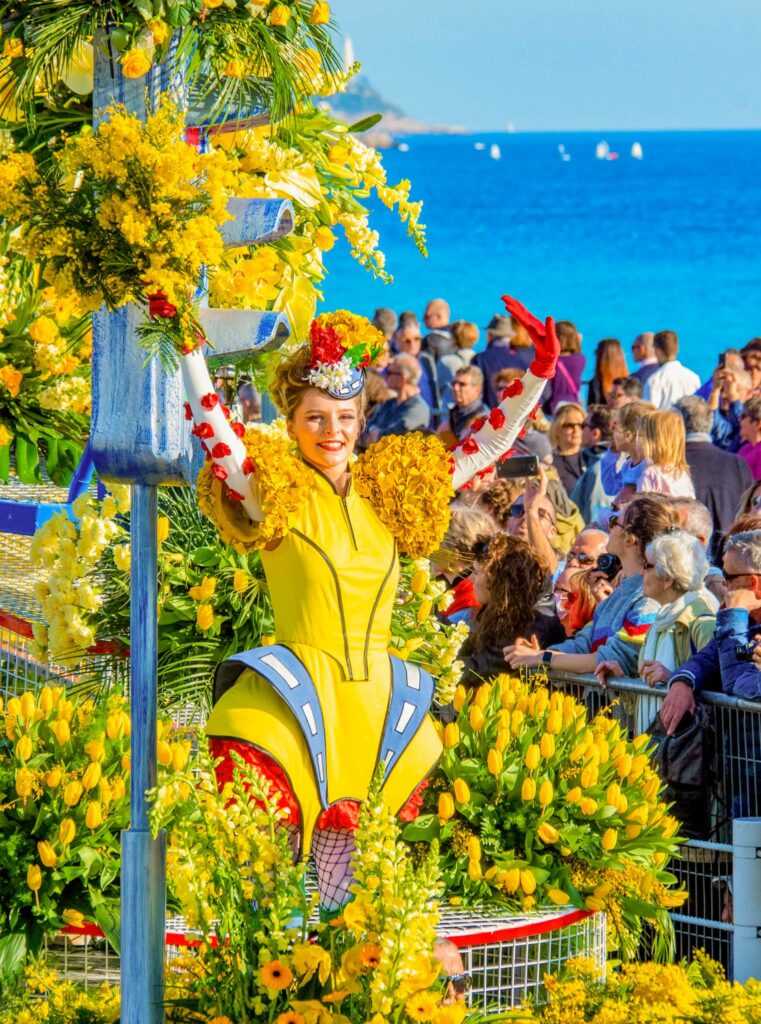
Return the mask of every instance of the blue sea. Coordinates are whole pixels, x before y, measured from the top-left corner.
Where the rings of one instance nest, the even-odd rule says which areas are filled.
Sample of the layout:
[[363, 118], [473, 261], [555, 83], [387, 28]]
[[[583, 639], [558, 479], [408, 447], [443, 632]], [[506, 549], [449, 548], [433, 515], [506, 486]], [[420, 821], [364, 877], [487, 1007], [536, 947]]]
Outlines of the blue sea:
[[[500, 294], [513, 294], [538, 315], [573, 320], [581, 332], [588, 361], [601, 337], [619, 337], [629, 355], [631, 339], [644, 330], [674, 329], [680, 335], [682, 360], [706, 378], [715, 364], [716, 352], [761, 334], [761, 131], [691, 132], [506, 134], [408, 138], [409, 151], [389, 150], [383, 154], [390, 182], [409, 177], [415, 198], [423, 199], [429, 256], [423, 259], [396, 220], [374, 201], [373, 224], [379, 230], [393, 284], [380, 284], [351, 260], [343, 240], [326, 257], [325, 307], [345, 307], [370, 316], [378, 305], [422, 311], [428, 299], [440, 296], [451, 302], [452, 316], [485, 325], [493, 313], [501, 311]], [[604, 138], [617, 160], [595, 159], [596, 144]], [[641, 161], [629, 155], [635, 140], [643, 149]], [[496, 142], [502, 159], [491, 159], [488, 148]], [[571, 159], [561, 159], [560, 145]]]

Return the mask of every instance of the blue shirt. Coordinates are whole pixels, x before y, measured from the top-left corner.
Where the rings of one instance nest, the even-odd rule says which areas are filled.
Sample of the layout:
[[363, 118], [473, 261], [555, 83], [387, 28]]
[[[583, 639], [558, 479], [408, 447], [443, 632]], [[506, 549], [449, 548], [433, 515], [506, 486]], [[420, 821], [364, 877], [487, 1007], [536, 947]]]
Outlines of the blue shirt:
[[368, 421], [367, 431], [378, 430], [381, 436], [392, 434], [403, 434], [410, 431], [429, 429], [431, 414], [430, 408], [419, 393], [400, 403], [394, 397], [384, 402], [373, 411]]

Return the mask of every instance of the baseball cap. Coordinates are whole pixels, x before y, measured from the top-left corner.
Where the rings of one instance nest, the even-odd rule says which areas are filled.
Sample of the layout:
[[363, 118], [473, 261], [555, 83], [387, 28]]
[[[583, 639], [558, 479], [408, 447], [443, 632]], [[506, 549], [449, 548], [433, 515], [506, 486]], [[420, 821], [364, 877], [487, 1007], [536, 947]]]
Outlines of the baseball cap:
[[511, 338], [515, 332], [511, 317], [507, 315], [494, 315], [486, 326], [486, 330], [492, 332], [495, 336], [500, 337]]

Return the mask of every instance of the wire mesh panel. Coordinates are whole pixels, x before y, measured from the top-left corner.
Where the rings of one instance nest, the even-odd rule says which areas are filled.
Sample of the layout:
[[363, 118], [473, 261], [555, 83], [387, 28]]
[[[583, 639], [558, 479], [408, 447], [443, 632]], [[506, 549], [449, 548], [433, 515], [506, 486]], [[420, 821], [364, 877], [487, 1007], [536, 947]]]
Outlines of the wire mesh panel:
[[439, 932], [459, 947], [466, 973], [470, 978], [469, 1004], [474, 1008], [502, 1010], [519, 1006], [526, 1001], [541, 1002], [545, 999], [544, 975], [558, 972], [570, 958], [583, 957], [593, 960], [604, 973], [606, 959], [606, 914], [587, 911], [558, 912], [557, 908], [518, 916], [503, 913], [473, 912], [447, 907], [442, 913]]

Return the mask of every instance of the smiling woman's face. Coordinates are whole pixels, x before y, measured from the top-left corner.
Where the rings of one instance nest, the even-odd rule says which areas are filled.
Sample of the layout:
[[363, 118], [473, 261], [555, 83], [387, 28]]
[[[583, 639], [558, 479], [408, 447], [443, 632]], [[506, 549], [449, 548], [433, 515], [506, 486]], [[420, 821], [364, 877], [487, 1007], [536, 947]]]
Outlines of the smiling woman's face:
[[296, 442], [304, 459], [330, 476], [345, 470], [350, 456], [353, 452], [360, 430], [360, 422], [357, 399], [340, 400], [334, 399], [318, 388], [308, 388], [288, 424], [289, 434]]

